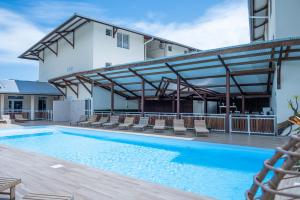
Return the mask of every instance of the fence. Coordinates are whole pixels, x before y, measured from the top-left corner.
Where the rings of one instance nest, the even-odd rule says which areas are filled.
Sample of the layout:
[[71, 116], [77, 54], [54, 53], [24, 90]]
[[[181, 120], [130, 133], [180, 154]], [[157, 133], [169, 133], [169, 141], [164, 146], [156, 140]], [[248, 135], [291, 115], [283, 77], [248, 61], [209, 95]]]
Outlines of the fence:
[[[240, 115], [232, 114], [230, 116], [230, 133], [237, 133], [263, 135], [276, 135], [276, 116], [272, 115], [252, 115], [248, 114], [246, 115], [238, 114]], [[206, 121], [207, 128], [212, 131], [219, 132], [225, 132], [225, 114], [212, 114], [190, 113], [181, 113], [179, 118], [184, 119], [185, 126], [189, 129], [194, 129], [194, 119], [201, 119]], [[166, 126], [170, 128], [173, 126], [173, 119], [177, 118], [177, 113], [167, 113], [149, 112], [145, 112], [143, 115], [149, 117], [149, 125], [153, 126], [155, 122], [155, 119], [166, 119]], [[120, 121], [123, 121], [126, 116], [131, 116], [135, 117], [135, 123], [138, 123], [139, 118], [142, 114], [139, 112], [114, 112], [114, 115], [120, 115]], [[100, 115], [110, 115], [110, 112], [95, 112], [95, 114]]]
[[[51, 121], [53, 119], [52, 116], [53, 116], [52, 113], [53, 113], [52, 110], [34, 110], [33, 120], [47, 120]], [[17, 114], [21, 114], [24, 118], [29, 119], [31, 119], [31, 110], [27, 110], [23, 109], [21, 110], [4, 110], [4, 114], [10, 115], [11, 120], [12, 119], [15, 119], [15, 115]]]

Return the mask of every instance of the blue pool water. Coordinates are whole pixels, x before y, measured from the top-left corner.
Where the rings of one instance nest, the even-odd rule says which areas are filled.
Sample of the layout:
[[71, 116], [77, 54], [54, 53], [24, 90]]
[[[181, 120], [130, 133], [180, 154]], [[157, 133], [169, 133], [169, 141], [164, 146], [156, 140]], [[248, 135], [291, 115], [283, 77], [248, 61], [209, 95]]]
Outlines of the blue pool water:
[[[4, 144], [18, 148], [48, 155], [61, 159], [75, 162], [144, 180], [183, 190], [224, 200], [239, 199], [244, 199], [244, 193], [251, 185], [253, 176], [261, 168], [263, 160], [271, 156], [273, 152], [272, 150], [256, 148], [190, 141], [135, 135], [117, 133], [100, 131], [95, 131], [56, 127], [51, 127], [46, 130], [42, 130], [41, 134], [22, 135], [2, 137], [0, 132], [0, 144]], [[24, 134], [30, 132], [30, 129], [24, 130]]]

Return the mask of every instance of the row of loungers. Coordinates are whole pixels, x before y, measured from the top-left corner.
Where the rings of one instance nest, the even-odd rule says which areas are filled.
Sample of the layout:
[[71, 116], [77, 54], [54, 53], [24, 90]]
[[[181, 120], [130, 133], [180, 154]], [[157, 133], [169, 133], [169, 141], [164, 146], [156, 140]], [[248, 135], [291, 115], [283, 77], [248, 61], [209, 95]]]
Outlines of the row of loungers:
[[[15, 189], [17, 185], [21, 183], [21, 179], [15, 178], [0, 177], [0, 195], [8, 195], [10, 200], [15, 200]], [[75, 198], [71, 195], [66, 195], [48, 194], [32, 193], [28, 193], [22, 198], [25, 200], [68, 200], [72, 200]]]
[[[15, 118], [14, 121], [17, 122], [23, 123], [24, 122], [30, 121], [29, 119], [25, 118], [24, 118], [22, 114], [15, 114], [14, 117]], [[0, 123], [5, 123], [9, 124], [11, 123], [11, 119], [10, 115], [1, 115], [0, 119]]]
[[[134, 117], [130, 117], [126, 116], [124, 122], [125, 123], [119, 123], [119, 116], [111, 116], [110, 118], [107, 116], [103, 116], [98, 119], [97, 115], [93, 115], [87, 119], [84, 116], [80, 117], [79, 121], [72, 124], [75, 125], [86, 127], [97, 127], [112, 128], [117, 126], [120, 129], [127, 129], [131, 128], [135, 130], [144, 130], [149, 124], [149, 117], [140, 117], [139, 123], [138, 124], [134, 124]], [[206, 126], [205, 120], [194, 120], [194, 128], [196, 136], [206, 136], [208, 135], [209, 131]], [[183, 133], [187, 131], [187, 129], [184, 124], [184, 120], [182, 119], [174, 119], [173, 122], [173, 127], [174, 133]], [[163, 119], [156, 119], [153, 128], [154, 131], [162, 131], [166, 130], [166, 121]]]

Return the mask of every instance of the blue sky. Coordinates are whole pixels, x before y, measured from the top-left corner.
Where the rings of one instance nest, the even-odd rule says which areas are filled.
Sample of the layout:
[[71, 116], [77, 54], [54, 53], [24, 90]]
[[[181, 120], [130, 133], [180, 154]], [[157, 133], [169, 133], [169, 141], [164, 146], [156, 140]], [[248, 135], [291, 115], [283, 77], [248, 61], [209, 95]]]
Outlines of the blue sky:
[[47, 33], [75, 13], [125, 26], [179, 42], [202, 49], [207, 49], [250, 42], [249, 38], [247, 4], [247, 0], [150, 0], [116, 0], [112, 1], [102, 0], [74, 1], [62, 0], [11, 0], [7, 1], [0, 1], [0, 79], [38, 80], [38, 62], [23, 60], [16, 57], [31, 46]]

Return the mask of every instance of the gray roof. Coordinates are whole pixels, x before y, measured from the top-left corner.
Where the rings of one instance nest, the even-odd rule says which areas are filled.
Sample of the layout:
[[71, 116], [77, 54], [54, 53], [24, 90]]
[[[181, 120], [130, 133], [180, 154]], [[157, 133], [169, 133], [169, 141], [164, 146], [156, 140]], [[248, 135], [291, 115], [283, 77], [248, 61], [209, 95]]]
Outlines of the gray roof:
[[47, 95], [63, 95], [56, 88], [49, 83], [47, 82], [30, 81], [14, 80], [0, 80], [0, 93], [5, 94], [18, 94]]

